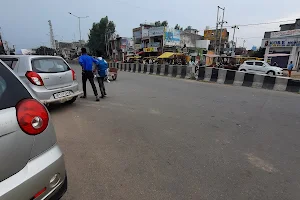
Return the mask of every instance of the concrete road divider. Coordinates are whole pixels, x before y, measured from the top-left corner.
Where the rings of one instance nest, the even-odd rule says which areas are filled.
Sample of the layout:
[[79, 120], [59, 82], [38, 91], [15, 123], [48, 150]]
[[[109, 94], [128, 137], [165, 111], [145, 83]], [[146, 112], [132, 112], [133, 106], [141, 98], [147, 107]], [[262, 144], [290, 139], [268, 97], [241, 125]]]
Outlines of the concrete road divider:
[[193, 71], [191, 66], [181, 65], [150, 64], [144, 64], [136, 63], [132, 64], [126, 63], [121, 63], [109, 63], [109, 66], [118, 68], [122, 71], [126, 71], [134, 73], [141, 73], [164, 76], [180, 78], [185, 79], [189, 79], [194, 78], [199, 81], [214, 82], [219, 84], [223, 84], [248, 87], [259, 88], [271, 90], [284, 91], [299, 93], [300, 91], [300, 80], [296, 79], [292, 79], [287, 77], [271, 76], [262, 74], [262, 75], [230, 70], [218, 68], [206, 67], [199, 67], [196, 75], [192, 75], [192, 71]]

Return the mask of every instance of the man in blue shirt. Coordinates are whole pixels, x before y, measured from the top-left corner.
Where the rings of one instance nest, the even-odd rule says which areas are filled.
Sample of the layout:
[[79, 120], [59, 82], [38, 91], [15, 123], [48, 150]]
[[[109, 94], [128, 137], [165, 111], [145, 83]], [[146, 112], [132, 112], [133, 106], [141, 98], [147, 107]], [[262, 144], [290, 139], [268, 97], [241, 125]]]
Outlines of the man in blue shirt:
[[288, 66], [288, 76], [291, 77], [291, 73], [294, 66], [293, 62], [291, 61], [289, 65]]
[[90, 83], [94, 92], [94, 94], [96, 97], [96, 101], [99, 101], [99, 99], [96, 87], [94, 81], [93, 67], [93, 63], [98, 63], [98, 61], [92, 57], [88, 55], [87, 54], [86, 48], [82, 48], [81, 51], [82, 54], [79, 59], [79, 63], [82, 67], [82, 79], [83, 89], [84, 95], [80, 98], [86, 98], [86, 82], [88, 79]]

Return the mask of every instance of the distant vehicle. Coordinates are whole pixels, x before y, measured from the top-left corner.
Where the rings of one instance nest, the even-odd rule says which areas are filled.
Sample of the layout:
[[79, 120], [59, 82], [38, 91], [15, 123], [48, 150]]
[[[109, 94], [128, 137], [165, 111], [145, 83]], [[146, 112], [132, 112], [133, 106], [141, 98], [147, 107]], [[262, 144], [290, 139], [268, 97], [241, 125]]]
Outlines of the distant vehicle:
[[278, 76], [282, 76], [283, 74], [283, 69], [281, 68], [269, 65], [267, 62], [256, 60], [247, 60], [239, 67], [239, 71], [242, 71], [250, 73], [260, 74], [264, 74]]
[[3, 61], [31, 88], [40, 101], [47, 105], [48, 104], [57, 102], [62, 103], [66, 102], [71, 103], [75, 102], [77, 97], [83, 93], [79, 89], [78, 83], [76, 80], [76, 75], [74, 70], [70, 68], [66, 61], [61, 57], [55, 56], [47, 56], [25, 55], [6, 55], [8, 56], [1, 55], [0, 58]]
[[0, 135], [0, 200], [11, 200], [24, 199], [39, 200], [43, 199], [52, 200], [60, 199], [67, 190], [67, 177], [63, 155], [56, 141], [56, 134], [51, 121], [49, 112], [46, 108], [37, 98], [30, 88], [17, 77], [0, 59], [0, 123], [1, 121]]

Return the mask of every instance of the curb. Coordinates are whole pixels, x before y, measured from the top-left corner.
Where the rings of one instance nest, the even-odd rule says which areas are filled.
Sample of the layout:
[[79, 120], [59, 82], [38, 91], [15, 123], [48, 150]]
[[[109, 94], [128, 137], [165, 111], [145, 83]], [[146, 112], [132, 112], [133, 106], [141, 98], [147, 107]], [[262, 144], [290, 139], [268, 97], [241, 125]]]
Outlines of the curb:
[[[255, 88], [279, 91], [284, 91], [296, 93], [300, 94], [300, 80], [284, 77], [265, 75], [255, 74], [218, 68], [206, 67], [199, 67], [195, 76], [196, 81], [212, 82], [214, 83]], [[121, 71], [127, 71], [133, 73], [142, 73], [152, 75], [157, 75], [177, 78], [184, 79], [191, 79], [192, 75], [192, 67], [184, 65], [176, 65], [154, 64], [149, 65], [136, 63], [122, 63], [118, 62], [116, 63], [108, 63], [110, 68], [111, 67], [117, 68]]]

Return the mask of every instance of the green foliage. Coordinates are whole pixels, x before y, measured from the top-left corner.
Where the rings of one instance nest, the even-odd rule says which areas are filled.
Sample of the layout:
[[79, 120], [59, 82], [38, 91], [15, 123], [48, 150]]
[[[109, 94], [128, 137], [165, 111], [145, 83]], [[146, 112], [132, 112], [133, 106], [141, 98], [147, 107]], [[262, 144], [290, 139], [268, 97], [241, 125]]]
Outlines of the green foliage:
[[160, 22], [162, 21], [157, 21], [154, 23], [156, 27], [164, 26], [168, 26], [168, 22], [166, 20], [164, 21]]
[[261, 48], [260, 46], [259, 50], [251, 52], [251, 55], [249, 56], [253, 57], [264, 58], [265, 50], [265, 48]]
[[174, 29], [183, 31], [183, 29], [184, 28], [180, 27], [180, 25], [176, 24], [175, 28]]
[[166, 20], [162, 22], [161, 25], [162, 26], [168, 26], [168, 22]]
[[54, 55], [55, 51], [54, 49], [46, 47], [47, 46], [40, 46], [40, 47], [36, 49], [36, 54], [39, 55]]
[[157, 21], [154, 23], [156, 27], [160, 27], [161, 26], [161, 22], [159, 21]]
[[192, 28], [192, 26], [188, 26], [185, 30], [191, 30]]
[[109, 21], [107, 16], [103, 18], [102, 18], [99, 23], [93, 23], [93, 25], [91, 29], [90, 30], [89, 36], [89, 40], [87, 45], [91, 53], [96, 56], [106, 55], [106, 41], [110, 38], [113, 33], [115, 33], [115, 25], [113, 21]]

